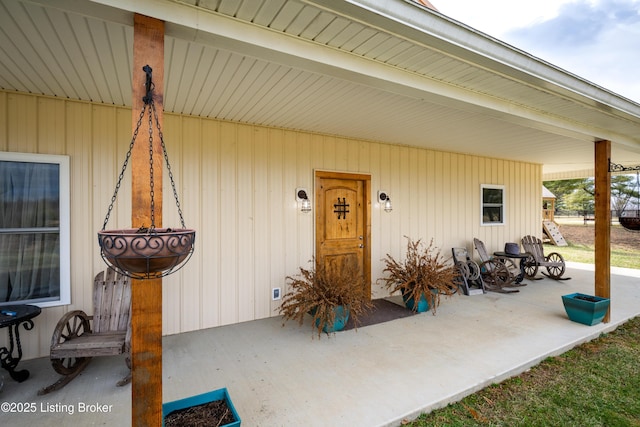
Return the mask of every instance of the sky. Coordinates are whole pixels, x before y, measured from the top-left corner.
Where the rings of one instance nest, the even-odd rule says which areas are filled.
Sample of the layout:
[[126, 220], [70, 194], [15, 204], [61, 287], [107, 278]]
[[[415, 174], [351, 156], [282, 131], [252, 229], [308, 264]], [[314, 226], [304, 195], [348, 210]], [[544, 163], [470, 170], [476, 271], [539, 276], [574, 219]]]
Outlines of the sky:
[[439, 11], [449, 17], [500, 40], [630, 100], [640, 104], [640, 0], [429, 0]]

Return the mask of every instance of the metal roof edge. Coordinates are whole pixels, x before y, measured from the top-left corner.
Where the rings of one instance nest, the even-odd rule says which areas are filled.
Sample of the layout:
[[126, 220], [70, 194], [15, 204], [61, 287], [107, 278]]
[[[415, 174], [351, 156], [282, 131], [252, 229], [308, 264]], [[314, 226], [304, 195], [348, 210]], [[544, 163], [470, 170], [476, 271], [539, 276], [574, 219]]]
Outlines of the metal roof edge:
[[640, 104], [604, 88], [563, 69], [445, 15], [440, 12], [421, 5], [412, 0], [390, 0], [382, 2], [378, 0], [300, 0], [303, 2], [357, 21], [371, 25], [400, 37], [418, 42], [500, 74], [574, 100], [608, 114], [621, 115], [633, 120], [640, 118]]

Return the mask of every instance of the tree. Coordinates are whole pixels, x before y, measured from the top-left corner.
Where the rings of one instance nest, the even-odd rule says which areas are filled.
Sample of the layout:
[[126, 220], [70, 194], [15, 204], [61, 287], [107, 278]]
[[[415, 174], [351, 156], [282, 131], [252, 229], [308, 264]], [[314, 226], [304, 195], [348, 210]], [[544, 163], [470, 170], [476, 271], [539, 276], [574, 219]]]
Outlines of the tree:
[[544, 186], [552, 192], [556, 197], [556, 210], [565, 210], [569, 209], [566, 205], [565, 197], [577, 190], [582, 188], [586, 185], [587, 179], [571, 179], [567, 180], [547, 181], [543, 182]]
[[[554, 181], [547, 181], [543, 183], [556, 197], [556, 208], [563, 210], [578, 211], [580, 214], [585, 215], [593, 212], [594, 207], [595, 185], [593, 177], [584, 179], [577, 179]], [[613, 175], [611, 178], [611, 207], [619, 217], [625, 208], [638, 208], [638, 204], [640, 200], [640, 190], [637, 176], [629, 175]]]
[[567, 210], [573, 211], [577, 211], [581, 215], [586, 216], [586, 215], [594, 212], [594, 208], [595, 202], [594, 195], [589, 192], [584, 188], [579, 188], [564, 197], [565, 206]]

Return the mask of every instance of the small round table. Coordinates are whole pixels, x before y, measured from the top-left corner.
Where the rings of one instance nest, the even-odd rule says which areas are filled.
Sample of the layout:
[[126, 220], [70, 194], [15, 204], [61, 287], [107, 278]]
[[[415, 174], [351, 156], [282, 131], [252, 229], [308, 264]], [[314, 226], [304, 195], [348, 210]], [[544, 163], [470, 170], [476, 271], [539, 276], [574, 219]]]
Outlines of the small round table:
[[[500, 259], [502, 258], [519, 259], [519, 264], [520, 272], [516, 278], [515, 283], [520, 285], [525, 276], [525, 268], [524, 270], [525, 263], [524, 261], [529, 257], [529, 253], [523, 253], [513, 254], [505, 252], [494, 252], [494, 256]], [[522, 284], [523, 286], [527, 284]]]
[[[19, 329], [21, 323], [26, 331], [33, 329], [34, 325], [33, 319], [41, 313], [41, 309], [33, 305], [7, 305], [5, 306], [0, 306], [0, 328], [8, 328], [9, 338], [9, 347], [0, 347], [0, 363], [1, 367], [8, 371], [11, 377], [18, 382], [24, 382], [29, 376], [28, 370], [15, 371], [22, 356], [22, 349], [20, 340]], [[13, 355], [17, 349], [17, 356]]]

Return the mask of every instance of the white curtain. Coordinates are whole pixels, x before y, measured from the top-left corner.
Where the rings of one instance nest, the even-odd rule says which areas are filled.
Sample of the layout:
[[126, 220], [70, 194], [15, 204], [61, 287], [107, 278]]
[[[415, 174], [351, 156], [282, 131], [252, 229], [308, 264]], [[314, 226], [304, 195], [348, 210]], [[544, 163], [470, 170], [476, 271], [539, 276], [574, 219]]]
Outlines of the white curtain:
[[[0, 161], [0, 302], [48, 299], [59, 297], [60, 284], [59, 279], [59, 166], [55, 164]], [[49, 230], [37, 230], [42, 228], [49, 228]]]

